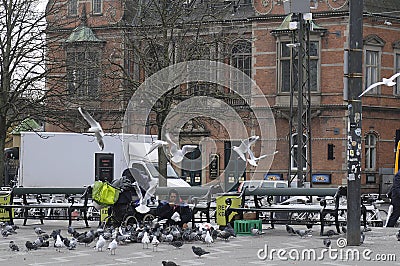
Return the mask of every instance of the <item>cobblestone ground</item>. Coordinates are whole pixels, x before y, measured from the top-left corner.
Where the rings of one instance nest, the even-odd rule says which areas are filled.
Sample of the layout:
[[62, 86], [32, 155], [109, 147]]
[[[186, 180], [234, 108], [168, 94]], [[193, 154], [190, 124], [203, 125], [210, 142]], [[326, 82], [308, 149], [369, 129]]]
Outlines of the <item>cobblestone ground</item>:
[[[85, 248], [85, 244], [79, 244], [75, 250], [69, 250], [65, 248], [58, 250], [53, 247], [53, 241], [50, 242], [50, 247], [32, 251], [27, 251], [24, 244], [28, 240], [33, 241], [37, 237], [34, 231], [34, 227], [39, 226], [45, 231], [50, 233], [53, 229], [61, 229], [61, 235], [69, 237], [67, 233], [68, 221], [46, 221], [43, 226], [35, 220], [28, 221], [28, 226], [22, 226], [21, 220], [17, 220], [16, 224], [20, 227], [15, 234], [0, 239], [0, 265], [135, 265], [162, 265], [162, 260], [170, 260], [180, 265], [251, 265], [378, 265], [377, 263], [388, 265], [400, 265], [400, 243], [395, 236], [399, 228], [385, 228], [373, 227], [371, 231], [365, 233], [366, 237], [364, 244], [358, 247], [338, 247], [337, 239], [346, 235], [339, 235], [331, 238], [332, 248], [324, 251], [323, 238], [319, 236], [319, 226], [314, 227], [310, 236], [302, 238], [296, 235], [288, 235], [283, 225], [277, 225], [275, 229], [269, 229], [265, 224], [263, 230], [264, 234], [260, 236], [239, 236], [226, 241], [218, 239], [210, 246], [200, 242], [186, 243], [178, 249], [166, 243], [161, 243], [154, 252], [152, 246], [144, 249], [142, 243], [130, 243], [118, 246], [115, 255], [110, 255], [109, 251], [98, 252], [94, 248], [95, 242]], [[197, 259], [191, 249], [192, 245], [200, 246], [211, 253]], [[73, 225], [79, 233], [88, 230], [82, 221], [74, 221]], [[8, 246], [12, 239], [20, 248], [20, 252], [11, 252]], [[97, 229], [97, 222], [91, 222], [91, 228]], [[297, 229], [307, 229], [303, 226], [293, 226]]]

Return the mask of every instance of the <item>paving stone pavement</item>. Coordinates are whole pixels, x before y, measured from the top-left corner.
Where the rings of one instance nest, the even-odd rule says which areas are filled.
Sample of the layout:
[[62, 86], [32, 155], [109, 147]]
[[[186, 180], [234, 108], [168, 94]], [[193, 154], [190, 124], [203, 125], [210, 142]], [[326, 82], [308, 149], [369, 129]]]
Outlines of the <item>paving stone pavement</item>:
[[[277, 225], [275, 229], [270, 229], [267, 225], [263, 225], [263, 236], [239, 236], [228, 241], [218, 240], [210, 246], [200, 242], [186, 243], [180, 248], [176, 248], [166, 243], [161, 243], [155, 252], [150, 244], [148, 249], [143, 247], [142, 243], [130, 243], [117, 248], [116, 255], [112, 255], [106, 250], [99, 252], [94, 249], [95, 243], [87, 247], [79, 243], [75, 251], [63, 248], [59, 251], [53, 247], [53, 241], [50, 242], [50, 247], [28, 252], [25, 247], [25, 242], [35, 240], [34, 227], [39, 226], [48, 233], [55, 229], [61, 229], [62, 236], [67, 236], [68, 221], [45, 221], [44, 226], [35, 220], [29, 220], [27, 226], [22, 226], [22, 220], [15, 220], [18, 226], [17, 233], [5, 238], [0, 238], [0, 265], [95, 265], [99, 266], [106, 265], [144, 265], [148, 266], [161, 265], [163, 260], [170, 260], [182, 266], [203, 265], [219, 265], [223, 266], [248, 265], [377, 265], [378, 259], [382, 258], [379, 263], [385, 265], [400, 265], [400, 243], [395, 236], [400, 228], [386, 228], [372, 227], [370, 232], [365, 232], [366, 238], [363, 245], [356, 247], [338, 247], [337, 239], [346, 237], [342, 234], [331, 238], [332, 247], [324, 251], [323, 238], [319, 236], [319, 227], [316, 225], [310, 236], [302, 238], [295, 236], [288, 235], [283, 225]], [[198, 258], [191, 250], [192, 245], [200, 246], [211, 253]], [[77, 231], [82, 232], [89, 229], [84, 227], [83, 221], [74, 221], [73, 225]], [[10, 251], [8, 245], [12, 239], [20, 248], [19, 252]], [[91, 222], [91, 228], [97, 229], [97, 222]], [[305, 229], [305, 226], [293, 226], [297, 229]], [[265, 249], [271, 257], [265, 258]]]

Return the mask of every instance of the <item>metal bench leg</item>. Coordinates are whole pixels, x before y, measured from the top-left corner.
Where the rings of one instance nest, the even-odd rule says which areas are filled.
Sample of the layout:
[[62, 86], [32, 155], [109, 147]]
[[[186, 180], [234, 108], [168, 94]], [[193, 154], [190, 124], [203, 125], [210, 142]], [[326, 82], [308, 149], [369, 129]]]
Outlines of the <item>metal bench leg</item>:
[[320, 236], [323, 236], [324, 228], [324, 216], [325, 216], [324, 212], [321, 212], [320, 215]]
[[270, 213], [270, 220], [271, 228], [274, 229], [274, 219], [273, 214], [275, 213], [271, 212]]
[[87, 214], [87, 210], [86, 209], [83, 211], [85, 223], [87, 228], [89, 228], [90, 227], [88, 221]]

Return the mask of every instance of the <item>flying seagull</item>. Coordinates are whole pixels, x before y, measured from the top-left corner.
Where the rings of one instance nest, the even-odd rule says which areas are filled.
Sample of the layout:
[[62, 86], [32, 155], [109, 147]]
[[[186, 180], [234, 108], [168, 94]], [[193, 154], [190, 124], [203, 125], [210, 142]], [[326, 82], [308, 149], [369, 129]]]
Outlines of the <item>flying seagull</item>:
[[395, 79], [400, 76], [400, 72], [395, 74], [388, 79], [387, 78], [383, 78], [381, 82], [377, 82], [372, 84], [363, 92], [358, 96], [360, 97], [367, 93], [367, 92], [380, 85], [392, 86], [396, 85], [396, 82], [394, 82]]
[[275, 155], [279, 151], [275, 151], [274, 153], [262, 155], [258, 157], [255, 157], [252, 151], [249, 149], [248, 153], [250, 158], [246, 160], [248, 161], [250, 165], [255, 166], [257, 166], [257, 163], [259, 160], [269, 156]]
[[138, 206], [134, 209], [140, 213], [146, 213], [150, 211], [150, 209], [147, 205], [147, 201], [153, 197], [155, 193], [158, 183], [156, 182], [150, 182], [149, 187], [146, 191], [145, 195], [143, 197], [139, 184], [136, 182], [133, 183], [134, 187], [134, 188], [139, 198], [139, 206]]
[[250, 146], [254, 144], [259, 138], [259, 136], [252, 136], [249, 138], [241, 141], [241, 142], [240, 146], [233, 146], [232, 148], [240, 157], [243, 161], [246, 161], [246, 157], [244, 154], [250, 151]]
[[85, 120], [89, 123], [90, 127], [88, 130], [90, 132], [94, 133], [95, 135], [101, 151], [102, 150], [104, 149], [104, 142], [103, 140], [104, 134], [103, 130], [101, 126], [87, 111], [80, 107], [78, 109], [81, 114]]
[[172, 141], [168, 132], [165, 134], [166, 140], [169, 146], [169, 150], [172, 157], [171, 156], [171, 160], [175, 163], [178, 163], [182, 161], [185, 154], [186, 154], [189, 152], [191, 152], [197, 148], [197, 146], [195, 145], [185, 145], [181, 148], [183, 149], [178, 149], [178, 148], [177, 144]]
[[160, 147], [161, 146], [169, 145], [168, 144], [168, 142], [161, 140], [155, 140], [151, 145], [149, 150], [146, 154], [145, 156], [146, 156], [151, 153], [156, 149]]

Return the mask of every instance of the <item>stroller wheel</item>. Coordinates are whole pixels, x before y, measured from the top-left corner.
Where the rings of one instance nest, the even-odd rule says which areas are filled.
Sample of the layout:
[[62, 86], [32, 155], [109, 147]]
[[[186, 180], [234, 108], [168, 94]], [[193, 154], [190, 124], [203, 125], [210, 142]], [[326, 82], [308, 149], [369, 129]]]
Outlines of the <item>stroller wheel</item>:
[[138, 221], [136, 217], [134, 216], [128, 216], [127, 218], [126, 216], [125, 222], [124, 220], [125, 226], [130, 225], [130, 226], [137, 225], [138, 223]]
[[152, 222], [155, 218], [155, 215], [149, 213], [145, 215], [144, 214], [143, 220], [142, 218], [143, 223], [148, 223]]

